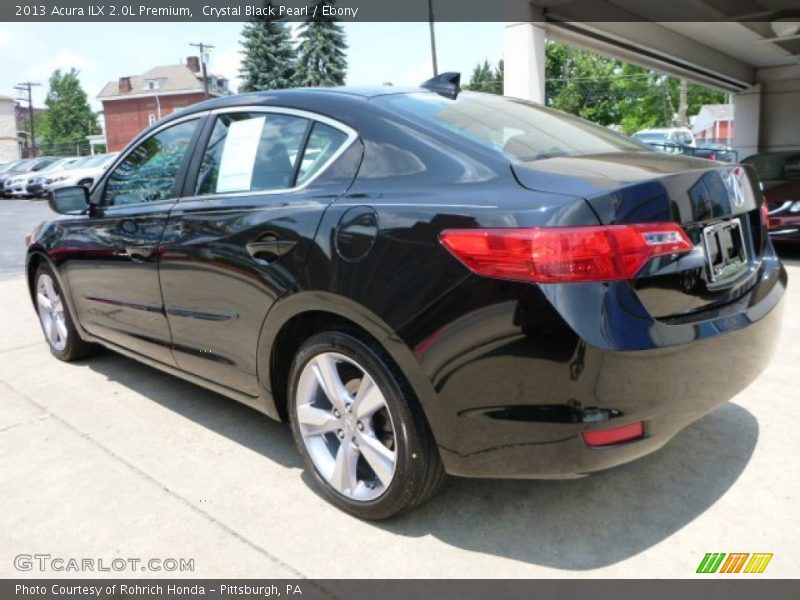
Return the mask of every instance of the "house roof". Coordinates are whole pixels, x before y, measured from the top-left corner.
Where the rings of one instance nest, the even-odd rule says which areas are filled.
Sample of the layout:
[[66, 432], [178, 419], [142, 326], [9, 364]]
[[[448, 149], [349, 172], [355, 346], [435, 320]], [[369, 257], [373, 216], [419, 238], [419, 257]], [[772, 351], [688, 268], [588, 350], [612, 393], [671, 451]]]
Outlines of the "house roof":
[[[154, 67], [142, 74], [130, 76], [131, 88], [130, 92], [121, 92], [119, 86], [119, 80], [108, 82], [98, 94], [97, 99], [106, 99], [146, 94], [150, 95], [154, 93], [202, 92], [204, 88], [201, 74], [193, 72], [185, 64], [175, 64]], [[149, 90], [144, 88], [146, 80], [163, 80], [158, 90]], [[216, 76], [208, 73], [209, 79]]]
[[692, 125], [692, 129], [693, 133], [699, 133], [711, 127], [718, 121], [728, 121], [733, 119], [733, 106], [730, 104], [710, 104], [702, 106]]

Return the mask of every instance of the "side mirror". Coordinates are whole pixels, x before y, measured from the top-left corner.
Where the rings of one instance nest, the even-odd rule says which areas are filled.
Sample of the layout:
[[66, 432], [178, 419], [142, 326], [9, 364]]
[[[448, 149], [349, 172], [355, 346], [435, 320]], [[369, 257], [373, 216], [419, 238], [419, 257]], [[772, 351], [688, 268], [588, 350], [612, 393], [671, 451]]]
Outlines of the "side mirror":
[[53, 190], [49, 193], [48, 200], [50, 208], [55, 212], [61, 214], [73, 215], [80, 214], [89, 206], [90, 200], [88, 190], [83, 186], [68, 186]]

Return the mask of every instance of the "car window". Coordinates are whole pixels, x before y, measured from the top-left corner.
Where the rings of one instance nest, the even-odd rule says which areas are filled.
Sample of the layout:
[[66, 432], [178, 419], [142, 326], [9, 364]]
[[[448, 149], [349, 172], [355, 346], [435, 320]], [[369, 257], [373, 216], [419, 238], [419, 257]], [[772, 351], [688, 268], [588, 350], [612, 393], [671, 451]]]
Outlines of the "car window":
[[162, 200], [174, 197], [177, 176], [197, 125], [198, 121], [194, 119], [173, 126], [163, 130], [141, 142], [114, 170], [108, 177], [103, 200], [104, 205], [115, 206]]
[[331, 158], [347, 139], [347, 134], [340, 130], [322, 123], [316, 122], [313, 127], [304, 151], [295, 185], [301, 185], [309, 180], [326, 165]]
[[609, 129], [577, 117], [525, 101], [487, 94], [461, 93], [455, 101], [432, 93], [411, 93], [407, 94], [388, 94], [375, 97], [372, 101], [386, 109], [434, 129], [444, 129], [501, 152], [512, 159], [520, 161], [532, 161], [557, 156], [571, 156], [610, 152], [649, 151], [647, 147]]
[[271, 113], [231, 113], [218, 116], [202, 160], [195, 190], [196, 195], [286, 189], [293, 186], [297, 163], [310, 121], [301, 117]]
[[800, 181], [800, 153], [774, 153], [750, 156], [741, 162], [752, 165], [755, 169], [760, 180], [765, 181], [776, 181], [783, 180]]

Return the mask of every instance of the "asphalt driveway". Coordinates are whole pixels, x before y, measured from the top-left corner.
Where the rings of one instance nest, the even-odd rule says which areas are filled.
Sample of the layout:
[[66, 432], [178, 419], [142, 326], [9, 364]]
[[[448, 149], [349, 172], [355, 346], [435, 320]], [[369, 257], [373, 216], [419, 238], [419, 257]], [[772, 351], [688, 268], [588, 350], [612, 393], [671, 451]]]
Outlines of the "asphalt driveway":
[[[577, 481], [508, 481], [451, 479], [439, 496], [412, 514], [382, 524], [363, 523], [336, 510], [312, 491], [286, 427], [232, 401], [107, 351], [87, 362], [64, 365], [49, 355], [22, 279], [23, 234], [49, 213], [45, 202], [0, 200], [0, 490], [0, 577], [52, 576], [353, 577], [695, 577], [695, 570], [706, 552], [769, 552], [775, 555], [762, 577], [796, 577], [800, 535], [796, 408], [800, 349], [800, 287], [791, 284], [780, 351], [765, 374], [730, 403], [685, 430], [663, 450], [638, 462]], [[194, 559], [194, 572], [53, 573], [16, 571], [13, 558], [22, 553], [81, 558]], [[789, 259], [790, 279], [800, 280], [800, 259]]]

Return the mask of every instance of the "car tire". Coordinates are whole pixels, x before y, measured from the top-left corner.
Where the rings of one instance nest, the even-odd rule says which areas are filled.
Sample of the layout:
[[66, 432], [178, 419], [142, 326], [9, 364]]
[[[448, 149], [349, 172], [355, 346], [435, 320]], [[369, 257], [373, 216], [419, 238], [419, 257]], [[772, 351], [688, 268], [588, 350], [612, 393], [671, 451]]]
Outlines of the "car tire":
[[71, 362], [87, 357], [96, 352], [97, 346], [82, 339], [74, 325], [74, 321], [57, 280], [49, 266], [44, 263], [37, 268], [34, 281], [34, 298], [42, 329], [51, 352], [57, 358], [66, 362]]
[[[434, 439], [420, 406], [409, 385], [382, 349], [352, 333], [343, 331], [328, 331], [313, 335], [299, 349], [291, 366], [288, 389], [288, 409], [294, 440], [316, 485], [331, 503], [354, 516], [369, 520], [385, 519], [420, 505], [437, 491], [446, 477]], [[330, 397], [338, 395], [338, 400], [332, 402]]]

